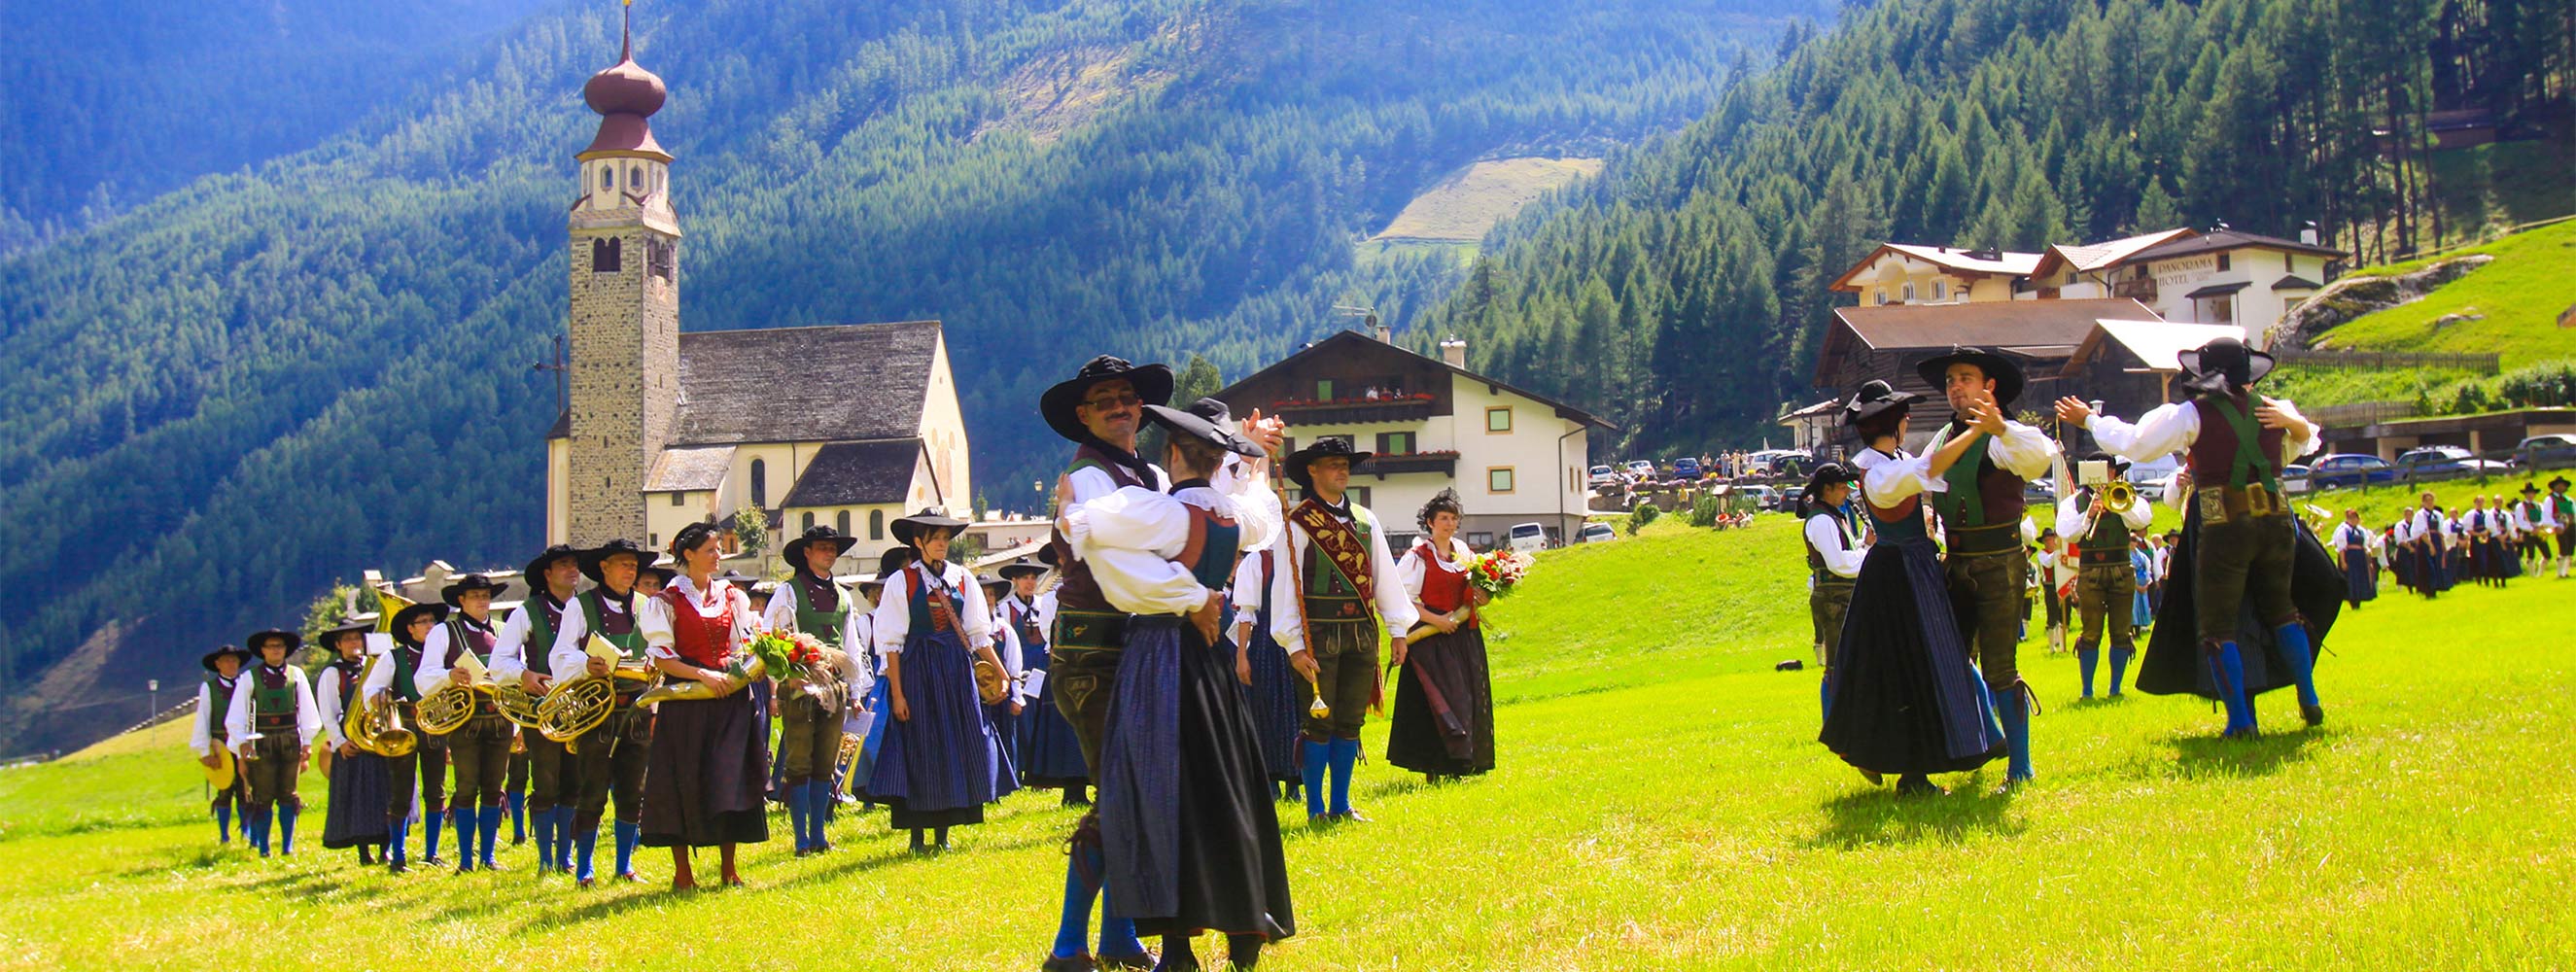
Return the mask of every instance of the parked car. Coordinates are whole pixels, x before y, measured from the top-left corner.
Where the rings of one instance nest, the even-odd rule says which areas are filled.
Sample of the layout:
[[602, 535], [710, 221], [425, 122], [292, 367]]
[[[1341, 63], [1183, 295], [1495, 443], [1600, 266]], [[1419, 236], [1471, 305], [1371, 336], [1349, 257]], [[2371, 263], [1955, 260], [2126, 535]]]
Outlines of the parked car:
[[2408, 481], [2434, 480], [2481, 474], [2502, 474], [2511, 468], [2507, 463], [2476, 458], [2469, 450], [2459, 446], [2438, 445], [2416, 448], [2401, 454], [2396, 464], [2402, 478]]
[[[2023, 499], [2026, 506], [2034, 509], [2053, 510], [2057, 500], [2052, 484], [2047, 479], [2026, 480]], [[2049, 523], [2054, 521], [2049, 519], [2041, 519], [2041, 523]], [[2055, 513], [2049, 512], [2045, 517], [2053, 517]]]
[[1509, 528], [1507, 539], [1507, 548], [1516, 552], [1534, 552], [1545, 549], [1548, 543], [1546, 533], [1542, 524], [1534, 522], [1515, 524]]
[[2400, 474], [2397, 467], [2375, 455], [2342, 453], [2320, 457], [2309, 467], [2308, 482], [2315, 488], [2353, 488], [2394, 483]]
[[2281, 484], [2284, 492], [2293, 494], [2304, 493], [2316, 488], [2310, 477], [2312, 470], [2309, 465], [2300, 463], [2291, 463], [2283, 466], [2281, 470]]
[[1777, 509], [1779, 491], [1771, 487], [1759, 485], [1740, 485], [1732, 487], [1734, 495], [1744, 496], [1759, 509]]
[[1579, 544], [1612, 541], [1618, 538], [1616, 530], [1607, 523], [1594, 522], [1587, 524], [1578, 531], [1574, 541]]
[[1793, 512], [1797, 510], [1805, 488], [1803, 485], [1793, 485], [1781, 490], [1772, 508], [1781, 512]]
[[1608, 465], [1595, 465], [1590, 468], [1587, 474], [1587, 484], [1594, 489], [1623, 485], [1625, 481], [1615, 469]]
[[2516, 446], [2512, 464], [2526, 468], [2563, 465], [2576, 462], [2576, 435], [2552, 434], [2527, 437]]
[[1653, 462], [1646, 460], [1630, 460], [1625, 467], [1625, 471], [1641, 480], [1651, 480], [1656, 477], [1657, 471]]
[[1675, 478], [1683, 480], [1695, 481], [1702, 477], [1702, 470], [1696, 457], [1684, 456], [1673, 461], [1673, 466]]

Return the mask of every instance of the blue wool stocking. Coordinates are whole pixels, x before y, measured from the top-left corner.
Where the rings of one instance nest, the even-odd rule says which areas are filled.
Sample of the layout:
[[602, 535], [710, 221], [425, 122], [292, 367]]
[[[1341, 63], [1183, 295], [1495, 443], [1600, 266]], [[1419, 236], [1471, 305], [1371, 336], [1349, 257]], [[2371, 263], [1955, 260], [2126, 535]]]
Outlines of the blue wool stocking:
[[1082, 877], [1082, 862], [1073, 855], [1088, 853], [1096, 863], [1098, 852], [1078, 847], [1068, 858], [1058, 930], [1051, 951], [1052, 957], [1069, 958], [1082, 954], [1089, 930], [1092, 908], [1098, 893], [1098, 886]]
[[801, 853], [810, 850], [808, 831], [808, 806], [809, 792], [802, 784], [786, 786], [784, 796], [794, 838], [794, 850]]
[[2100, 655], [2099, 649], [2088, 646], [2081, 646], [2076, 651], [2082, 685], [2082, 698], [2090, 699], [2094, 697], [2095, 678]]
[[389, 862], [400, 863], [408, 863], [408, 839], [410, 828], [410, 818], [406, 817], [388, 820], [389, 842], [387, 856]]
[[495, 843], [504, 810], [502, 806], [486, 806], [479, 810], [481, 864], [488, 869], [494, 864]]
[[[573, 863], [572, 835], [574, 831], [575, 807], [560, 804], [554, 810], [554, 828], [556, 836], [556, 870], [569, 871]], [[595, 836], [596, 829], [595, 825], [592, 829]]]
[[1833, 676], [1831, 670], [1827, 670], [1819, 684], [1819, 692], [1821, 717], [1829, 721], [1832, 704]]
[[278, 848], [281, 854], [292, 855], [295, 826], [301, 808], [281, 805], [277, 810]]
[[2210, 659], [2213, 676], [2216, 681], [2227, 716], [2224, 732], [2229, 735], [2254, 731], [2257, 727], [2246, 692], [2241, 652], [2237, 643], [2231, 641], [2221, 643]]
[[1351, 782], [1360, 747], [1359, 739], [1336, 737], [1331, 741], [1329, 754], [1332, 789], [1330, 800], [1332, 814], [1346, 815], [1352, 812], [1350, 793]]
[[474, 851], [474, 840], [478, 827], [476, 810], [471, 807], [458, 807], [450, 815], [455, 826], [457, 858], [460, 869], [471, 870], [477, 861]]
[[2110, 697], [2121, 697], [2123, 680], [2127, 666], [2135, 653], [2133, 649], [2114, 647], [2109, 652], [2111, 671], [2109, 693]]
[[589, 881], [595, 877], [594, 856], [598, 835], [598, 827], [593, 826], [575, 835], [572, 840], [574, 848], [574, 874], [578, 880]]
[[2029, 700], [2022, 686], [2016, 685], [2002, 687], [1995, 700], [1998, 715], [2003, 724], [2008, 750], [2007, 781], [2030, 780], [2034, 775], [2030, 752]]
[[1329, 744], [1301, 736], [1297, 741], [1301, 763], [1301, 776], [1308, 816], [1317, 816], [1325, 813], [1325, 780], [1330, 754]]
[[616, 864], [616, 875], [633, 875], [632, 859], [634, 851], [640, 845], [640, 824], [620, 821], [614, 824]]
[[442, 811], [430, 810], [424, 814], [423, 820], [424, 860], [434, 860], [438, 858], [440, 843], [445, 827], [446, 816]]
[[512, 829], [512, 841], [514, 845], [524, 843], [527, 837], [528, 822], [526, 810], [527, 795], [523, 792], [512, 792], [504, 794]]
[[2302, 622], [2294, 620], [2275, 629], [2280, 651], [2291, 670], [2300, 703], [2304, 706], [2314, 707], [2320, 704], [2314, 684], [2313, 673], [2314, 658], [2308, 631]]
[[229, 844], [232, 836], [232, 806], [228, 800], [214, 806], [213, 810], [219, 833], [219, 844]]
[[267, 808], [253, 808], [245, 811], [244, 820], [244, 828], [248, 843], [264, 858], [270, 856], [268, 827], [271, 810]]
[[817, 852], [831, 849], [826, 828], [831, 819], [831, 810], [834, 805], [834, 796], [829, 779], [816, 778], [808, 781], [805, 785], [809, 812], [810, 844]]
[[556, 863], [556, 841], [555, 818], [551, 807], [536, 811], [533, 822], [538, 845], [538, 868], [540, 872], [552, 869]]

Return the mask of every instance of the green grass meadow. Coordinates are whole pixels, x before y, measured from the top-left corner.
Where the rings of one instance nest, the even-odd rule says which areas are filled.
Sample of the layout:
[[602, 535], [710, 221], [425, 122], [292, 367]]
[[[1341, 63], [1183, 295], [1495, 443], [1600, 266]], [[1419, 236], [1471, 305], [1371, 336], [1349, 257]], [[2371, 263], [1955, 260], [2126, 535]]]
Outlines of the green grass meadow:
[[[2048, 654], [2036, 631], [2020, 657], [2045, 709], [2033, 720], [2038, 783], [2011, 797], [1990, 795], [2002, 768], [1943, 779], [1950, 796], [1902, 800], [1868, 785], [1816, 743], [1817, 673], [1773, 671], [1775, 661], [1810, 656], [1796, 525], [1768, 516], [1749, 531], [1708, 532], [1666, 518], [1632, 539], [1545, 553], [1523, 592], [1490, 612], [1502, 767], [1487, 777], [1432, 787], [1375, 760], [1360, 767], [1359, 801], [1375, 822], [1286, 836], [1300, 934], [1265, 957], [1269, 969], [1692, 969], [1719, 968], [2548, 969], [2576, 965], [2576, 667], [2567, 648], [2576, 582], [2525, 578], [2505, 590], [2463, 588], [2427, 603], [2394, 591], [2344, 618], [2319, 669], [2330, 722], [2305, 730], [2285, 692], [2261, 700], [2266, 739], [2223, 743], [2206, 702], [2149, 696], [2079, 703], [2073, 656]], [[532, 851], [504, 849], [505, 874], [389, 876], [318, 848], [321, 810], [307, 812], [309, 849], [282, 861], [216, 850], [181, 737], [167, 727], [41, 767], [0, 771], [0, 881], [13, 907], [0, 928], [0, 966], [34, 968], [677, 968], [1034, 969], [1052, 933], [1069, 812], [1042, 793], [1011, 797], [944, 858], [912, 858], [879, 817], [842, 816], [834, 856], [791, 859], [782, 814], [743, 868], [751, 889], [669, 895], [667, 854], [639, 855], [648, 883], [582, 891], [532, 874]], [[2391, 516], [2403, 493], [2382, 489], [2367, 498]]]
[[[2356, 270], [2355, 274], [2380, 275], [2409, 272], [2437, 260], [2473, 253], [2492, 254], [2496, 260], [2434, 291], [2422, 300], [2368, 314], [2325, 333], [2317, 342], [2320, 347], [2419, 352], [2499, 353], [2507, 370], [2535, 363], [2576, 357], [2576, 330], [2557, 327], [2556, 317], [2576, 302], [2576, 284], [2571, 284], [2567, 268], [2576, 265], [2576, 220], [2568, 220], [2425, 260]], [[2482, 315], [2483, 319], [2437, 324], [2440, 319], [2452, 315]]]

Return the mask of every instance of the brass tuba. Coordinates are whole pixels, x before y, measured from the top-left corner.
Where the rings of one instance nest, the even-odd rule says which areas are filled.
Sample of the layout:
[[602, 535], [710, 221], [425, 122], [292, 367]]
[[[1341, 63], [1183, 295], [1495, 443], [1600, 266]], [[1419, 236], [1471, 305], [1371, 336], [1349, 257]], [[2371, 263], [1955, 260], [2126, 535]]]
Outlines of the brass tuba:
[[[346, 705], [342, 731], [346, 738], [361, 749], [384, 757], [399, 757], [413, 752], [417, 745], [417, 736], [400, 725], [398, 713], [393, 705], [369, 700], [362, 687], [357, 698]], [[386, 656], [371, 655], [359, 681], [362, 686]]]

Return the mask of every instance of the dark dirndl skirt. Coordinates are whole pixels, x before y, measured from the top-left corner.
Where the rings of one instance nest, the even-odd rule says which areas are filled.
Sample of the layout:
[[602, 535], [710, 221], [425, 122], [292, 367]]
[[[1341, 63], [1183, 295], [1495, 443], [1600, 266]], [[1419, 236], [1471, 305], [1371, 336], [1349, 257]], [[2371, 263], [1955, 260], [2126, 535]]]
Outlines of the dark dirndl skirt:
[[1133, 918], [1141, 935], [1213, 931], [1278, 939], [1294, 934], [1294, 919], [1273, 797], [1228, 650], [1207, 644], [1182, 618], [1162, 616], [1132, 618], [1115, 684], [1103, 746], [1098, 809], [1109, 911]]
[[1001, 754], [995, 765], [996, 774], [993, 786], [993, 798], [996, 802], [1021, 788], [1017, 768], [1020, 763], [1018, 723], [1023, 716], [1010, 712], [1010, 701], [1006, 698], [1003, 703], [983, 706], [983, 712]]
[[884, 736], [867, 785], [870, 798], [890, 805], [890, 825], [898, 830], [983, 823], [983, 805], [996, 799], [995, 781], [1012, 770], [983, 711], [972, 673], [973, 658], [955, 632], [912, 633], [905, 641], [900, 667], [910, 720], [893, 720], [890, 703]]
[[2345, 582], [2345, 597], [2348, 602], [2357, 603], [2375, 599], [2377, 591], [2377, 569], [2375, 563], [2365, 550], [2346, 549], [2342, 554], [2342, 565]]
[[755, 696], [747, 690], [711, 700], [674, 700], [657, 703], [643, 787], [641, 844], [654, 847], [679, 846], [702, 847], [730, 843], [756, 843], [768, 840], [765, 794], [769, 760], [767, 722]]
[[[2196, 558], [2200, 519], [2197, 503], [2188, 507], [2175, 551], [2169, 591], [2140, 663], [2134, 685], [2148, 694], [2192, 694], [2215, 701], [2222, 699], [2200, 646], [2196, 601]], [[2311, 666], [2324, 659], [2326, 640], [2343, 607], [2346, 580], [2341, 567], [2305, 524], [2293, 518], [2297, 544], [2290, 581], [2292, 601], [2305, 620], [2311, 643]], [[2249, 697], [2296, 684], [2287, 661], [2279, 654], [2277, 635], [2256, 616], [2249, 602], [2240, 613], [2238, 639], [2239, 653]]]
[[1269, 634], [1269, 613], [1264, 609], [1255, 624], [1249, 654], [1252, 682], [1242, 690], [1268, 780], [1297, 783], [1301, 778], [1299, 744], [1304, 715], [1299, 704], [1298, 690], [1302, 678], [1289, 663], [1287, 653]]
[[361, 750], [354, 756], [333, 756], [328, 788], [328, 806], [323, 835], [323, 846], [332, 849], [384, 844], [390, 839], [385, 809], [389, 801], [388, 761], [382, 756]]
[[1982, 678], [1972, 661], [1948, 597], [1946, 578], [1928, 537], [1885, 541], [1871, 548], [1858, 575], [1833, 669], [1830, 710], [1818, 739], [1856, 768], [1879, 773], [1916, 774], [1972, 770], [2006, 753], [2004, 737]]
[[[1492, 698], [1486, 651], [1479, 627], [1465, 626], [1453, 633], [1431, 635], [1418, 642], [1408, 642], [1407, 660], [1398, 676], [1387, 753], [1388, 762], [1410, 771], [1446, 775], [1480, 774], [1491, 770], [1495, 764]], [[1449, 711], [1447, 720], [1435, 711], [1423, 683], [1426, 678], [1437, 687]]]
[[[1051, 681], [1042, 685], [1040, 694], [1025, 703], [1017, 722], [1018, 740], [1018, 764], [1024, 785], [1034, 788], [1061, 788], [1088, 783], [1090, 774], [1073, 728], [1056, 706], [1054, 686]], [[1048, 652], [1025, 653], [1029, 668], [1043, 671], [1049, 668]]]

